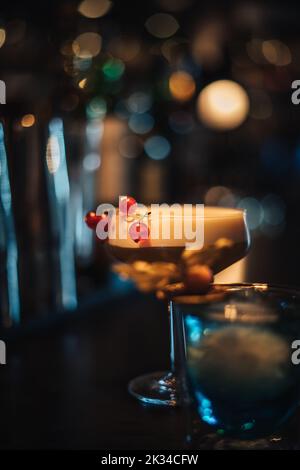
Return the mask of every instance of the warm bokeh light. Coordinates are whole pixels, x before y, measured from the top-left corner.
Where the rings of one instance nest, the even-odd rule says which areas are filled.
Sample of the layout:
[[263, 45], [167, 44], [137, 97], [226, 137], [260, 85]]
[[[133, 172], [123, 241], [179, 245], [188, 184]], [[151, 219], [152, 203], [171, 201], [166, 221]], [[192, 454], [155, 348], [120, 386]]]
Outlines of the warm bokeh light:
[[237, 198], [231, 190], [230, 188], [223, 186], [211, 186], [207, 191], [204, 197], [204, 204], [212, 206], [231, 207], [235, 207], [237, 202]]
[[35, 118], [33, 114], [27, 114], [22, 117], [21, 122], [22, 127], [28, 128], [29, 127], [33, 126], [35, 122]]
[[82, 89], [84, 89], [86, 86], [87, 82], [87, 78], [85, 78], [81, 79], [78, 83], [78, 87]]
[[121, 36], [114, 38], [109, 42], [108, 47], [109, 52], [114, 56], [120, 59], [125, 62], [129, 62], [133, 60], [138, 56], [141, 49], [141, 45], [139, 41], [135, 38], [124, 36]]
[[177, 71], [179, 72], [174, 72], [171, 76], [169, 80], [169, 88], [172, 95], [176, 100], [181, 101], [186, 101], [192, 98], [195, 92], [196, 88], [195, 82], [193, 78], [189, 73], [182, 71]]
[[270, 63], [279, 66], [284, 66], [290, 64], [292, 59], [290, 50], [285, 44], [278, 40], [267, 40], [262, 42], [262, 52], [266, 60]]
[[211, 20], [205, 24], [203, 24], [195, 32], [191, 46], [192, 55], [196, 63], [207, 69], [215, 69], [223, 62], [223, 46], [225, 35], [224, 24], [218, 20]]
[[101, 50], [102, 40], [100, 35], [96, 33], [92, 32], [87, 32], [80, 35], [73, 41], [72, 46], [73, 53], [78, 57], [83, 58], [83, 59], [97, 56]]
[[246, 119], [249, 109], [249, 101], [248, 96], [244, 89], [238, 84], [229, 80], [219, 80], [205, 87], [199, 95], [197, 103], [197, 108], [199, 116], [204, 123], [209, 127], [221, 130], [232, 129], [237, 127]]
[[178, 29], [179, 29], [179, 25], [176, 19], [171, 15], [163, 13], [157, 13], [148, 18], [145, 24], [145, 26], [149, 33], [158, 38], [167, 38], [175, 34]]
[[83, 0], [80, 4], [78, 8], [78, 11], [84, 16], [88, 18], [96, 18], [104, 16], [111, 8], [112, 6], [112, 2], [108, 0]]
[[2, 47], [5, 42], [6, 37], [6, 33], [5, 29], [1, 28], [0, 29], [0, 47]]

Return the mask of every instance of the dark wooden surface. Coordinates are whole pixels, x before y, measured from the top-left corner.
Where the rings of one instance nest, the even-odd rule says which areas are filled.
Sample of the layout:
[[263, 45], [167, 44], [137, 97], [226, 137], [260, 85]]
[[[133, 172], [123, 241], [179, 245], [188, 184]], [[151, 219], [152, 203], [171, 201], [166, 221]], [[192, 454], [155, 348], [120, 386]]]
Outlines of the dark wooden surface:
[[7, 365], [0, 367], [0, 391], [1, 409], [0, 448], [9, 448], [125, 449], [147, 449], [182, 448], [184, 436], [182, 410], [144, 407], [128, 395], [127, 386], [129, 380], [139, 374], [157, 370], [165, 370], [168, 366], [168, 320], [164, 305], [153, 298], [132, 293], [120, 299], [98, 306], [75, 318], [66, 319], [59, 324], [9, 342], [7, 346]]
[[[103, 302], [76, 315], [72, 314], [65, 316], [58, 322], [7, 342], [7, 365], [0, 367], [0, 400], [1, 406], [0, 449], [139, 449], [148, 450], [171, 449], [183, 449], [186, 426], [185, 412], [181, 409], [167, 409], [143, 406], [134, 400], [127, 392], [128, 381], [139, 374], [169, 368], [168, 356], [169, 336], [166, 306], [153, 297], [131, 292], [118, 299]], [[284, 443], [284, 447], [298, 448], [299, 420], [296, 416], [290, 436]], [[204, 426], [203, 432], [209, 432]]]

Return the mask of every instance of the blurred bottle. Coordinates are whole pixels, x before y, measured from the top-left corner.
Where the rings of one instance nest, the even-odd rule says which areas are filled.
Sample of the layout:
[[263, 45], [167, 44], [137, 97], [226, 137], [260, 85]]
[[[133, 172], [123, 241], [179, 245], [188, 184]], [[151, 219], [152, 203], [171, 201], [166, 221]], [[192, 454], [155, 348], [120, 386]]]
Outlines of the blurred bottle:
[[16, 241], [14, 221], [12, 211], [12, 201], [10, 183], [8, 171], [7, 157], [4, 138], [4, 131], [2, 123], [0, 123], [0, 326], [7, 327], [19, 323], [20, 317], [20, 302], [18, 276], [18, 253]]

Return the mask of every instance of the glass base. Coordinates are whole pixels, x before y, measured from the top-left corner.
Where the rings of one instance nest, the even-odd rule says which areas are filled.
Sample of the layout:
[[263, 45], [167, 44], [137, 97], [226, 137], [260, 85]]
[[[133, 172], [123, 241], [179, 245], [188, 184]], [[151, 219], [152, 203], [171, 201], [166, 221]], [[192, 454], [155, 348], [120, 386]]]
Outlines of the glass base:
[[128, 388], [130, 394], [145, 404], [173, 407], [178, 406], [179, 402], [178, 393], [176, 385], [176, 379], [171, 372], [156, 372], [148, 374], [138, 377], [130, 381]]

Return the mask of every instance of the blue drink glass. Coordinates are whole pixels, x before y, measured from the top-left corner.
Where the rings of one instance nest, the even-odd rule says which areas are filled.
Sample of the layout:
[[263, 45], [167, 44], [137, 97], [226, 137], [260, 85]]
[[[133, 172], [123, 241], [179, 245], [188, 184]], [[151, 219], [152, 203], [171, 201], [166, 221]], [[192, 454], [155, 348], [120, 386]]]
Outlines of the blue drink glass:
[[[182, 357], [184, 365], [182, 381], [186, 398], [192, 400], [195, 415], [215, 431], [215, 435], [222, 437], [230, 436], [236, 439], [255, 439], [270, 435], [284, 424], [297, 408], [300, 398], [300, 319], [300, 291], [270, 286], [263, 284], [239, 284], [234, 285], [215, 285], [207, 295], [181, 295], [173, 298], [173, 307], [178, 318], [183, 318], [184, 330], [184, 344]], [[190, 428], [189, 434], [198, 433]]]

